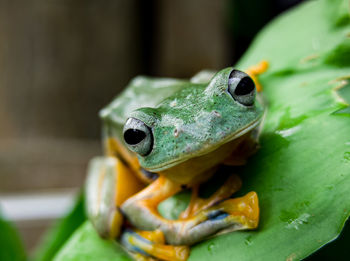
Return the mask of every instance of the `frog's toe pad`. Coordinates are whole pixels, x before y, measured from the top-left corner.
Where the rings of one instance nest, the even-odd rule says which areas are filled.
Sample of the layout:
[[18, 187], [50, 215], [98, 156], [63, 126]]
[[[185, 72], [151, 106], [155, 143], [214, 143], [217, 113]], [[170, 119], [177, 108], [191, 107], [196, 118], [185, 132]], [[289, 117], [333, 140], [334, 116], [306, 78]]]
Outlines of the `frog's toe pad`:
[[242, 225], [242, 229], [253, 229], [258, 226], [259, 218], [259, 208], [258, 197], [256, 192], [248, 192], [245, 196], [238, 198], [230, 199], [223, 202], [219, 205], [221, 210], [225, 212], [231, 214], [226, 218], [236, 220]]

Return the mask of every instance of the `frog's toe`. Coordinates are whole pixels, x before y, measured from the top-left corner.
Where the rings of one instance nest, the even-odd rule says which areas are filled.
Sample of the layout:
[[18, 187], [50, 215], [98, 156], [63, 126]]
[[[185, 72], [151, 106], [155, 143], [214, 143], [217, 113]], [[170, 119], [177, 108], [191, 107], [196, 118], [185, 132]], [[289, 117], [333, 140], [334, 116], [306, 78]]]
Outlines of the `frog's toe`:
[[253, 229], [258, 226], [259, 218], [259, 210], [258, 197], [255, 192], [250, 192], [243, 197], [230, 199], [224, 201], [215, 207], [217, 208], [221, 214], [218, 215], [218, 217], [223, 217], [224, 213], [228, 215], [224, 218], [227, 222], [232, 224], [234, 230], [243, 229]]
[[165, 238], [158, 235], [153, 235], [154, 232], [142, 231], [137, 232], [129, 229], [124, 231], [121, 237], [121, 242], [131, 253], [133, 257], [137, 260], [152, 260], [155, 258], [168, 261], [184, 261], [188, 259], [189, 253], [189, 246], [176, 246], [163, 244]]
[[201, 211], [205, 210], [221, 201], [222, 201], [228, 198], [233, 194], [238, 191], [241, 187], [242, 183], [240, 179], [237, 175], [233, 174], [228, 177], [228, 178], [222, 186], [213, 194], [207, 199], [203, 199], [198, 196], [198, 187], [194, 187], [192, 190], [192, 194], [190, 203], [186, 210], [180, 214], [180, 219], [185, 219], [193, 217]]

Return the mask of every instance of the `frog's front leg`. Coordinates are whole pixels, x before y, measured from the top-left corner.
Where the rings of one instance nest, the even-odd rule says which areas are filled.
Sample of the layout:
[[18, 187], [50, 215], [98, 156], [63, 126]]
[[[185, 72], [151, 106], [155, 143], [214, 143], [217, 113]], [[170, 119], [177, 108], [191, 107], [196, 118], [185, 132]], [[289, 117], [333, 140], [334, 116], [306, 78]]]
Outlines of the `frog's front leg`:
[[139, 229], [144, 230], [154, 230], [166, 225], [170, 225], [171, 221], [163, 218], [158, 212], [157, 209], [158, 204], [164, 200], [172, 196], [181, 190], [181, 185], [173, 182], [161, 175], [159, 178], [143, 190], [127, 200], [122, 204], [121, 208], [123, 212], [128, 218], [129, 221]]
[[204, 199], [199, 197], [199, 185], [194, 186], [192, 189], [192, 194], [190, 203], [185, 211], [181, 213], [180, 218], [185, 219], [192, 217], [201, 211], [206, 209], [216, 204], [217, 203], [227, 199], [240, 189], [242, 184], [241, 180], [236, 174], [231, 174], [227, 179], [223, 185], [213, 194], [208, 198]]
[[[162, 231], [167, 243], [173, 245], [188, 245], [194, 242], [187, 240], [189, 230], [198, 223], [205, 220], [204, 215], [201, 220], [193, 218], [188, 220], [169, 220], [162, 217], [157, 210], [158, 204], [164, 200], [172, 196], [181, 190], [181, 185], [170, 180], [161, 175], [159, 178], [143, 190], [123, 203], [121, 207], [122, 211], [127, 217], [128, 220], [137, 228], [143, 230], [158, 230]], [[200, 241], [199, 237], [196, 241]]]

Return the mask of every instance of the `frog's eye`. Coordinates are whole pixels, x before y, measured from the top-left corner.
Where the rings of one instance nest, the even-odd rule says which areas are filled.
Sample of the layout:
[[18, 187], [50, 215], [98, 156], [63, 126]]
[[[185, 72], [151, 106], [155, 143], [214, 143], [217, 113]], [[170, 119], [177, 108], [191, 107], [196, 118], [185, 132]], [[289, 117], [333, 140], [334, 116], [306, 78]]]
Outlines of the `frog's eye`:
[[151, 129], [144, 123], [141, 121], [137, 119], [133, 118], [129, 118], [126, 122], [124, 126], [123, 133], [125, 142], [130, 150], [131, 150], [141, 155], [141, 156], [145, 156], [149, 154], [152, 150], [153, 146], [153, 137]]
[[230, 74], [229, 76], [228, 85], [228, 92], [230, 93], [234, 100], [246, 106], [250, 106], [254, 104], [255, 96], [256, 92], [255, 87], [255, 85], [252, 79], [245, 73], [237, 70], [233, 70]]

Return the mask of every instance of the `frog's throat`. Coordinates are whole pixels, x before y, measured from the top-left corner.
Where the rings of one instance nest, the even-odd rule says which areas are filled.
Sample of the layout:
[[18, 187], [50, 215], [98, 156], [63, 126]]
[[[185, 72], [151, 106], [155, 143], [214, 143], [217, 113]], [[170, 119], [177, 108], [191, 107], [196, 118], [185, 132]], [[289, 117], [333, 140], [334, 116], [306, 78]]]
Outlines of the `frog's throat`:
[[222, 141], [215, 145], [210, 147], [205, 147], [204, 149], [200, 150], [195, 153], [189, 154], [184, 157], [180, 159], [176, 159], [172, 161], [168, 162], [158, 165], [146, 168], [148, 171], [155, 172], [159, 172], [168, 169], [188, 160], [192, 158], [201, 156], [211, 152], [217, 149], [221, 146], [242, 136], [257, 127], [261, 123], [262, 119], [263, 118], [258, 118], [257, 120], [245, 126], [229, 136], [225, 137]]

